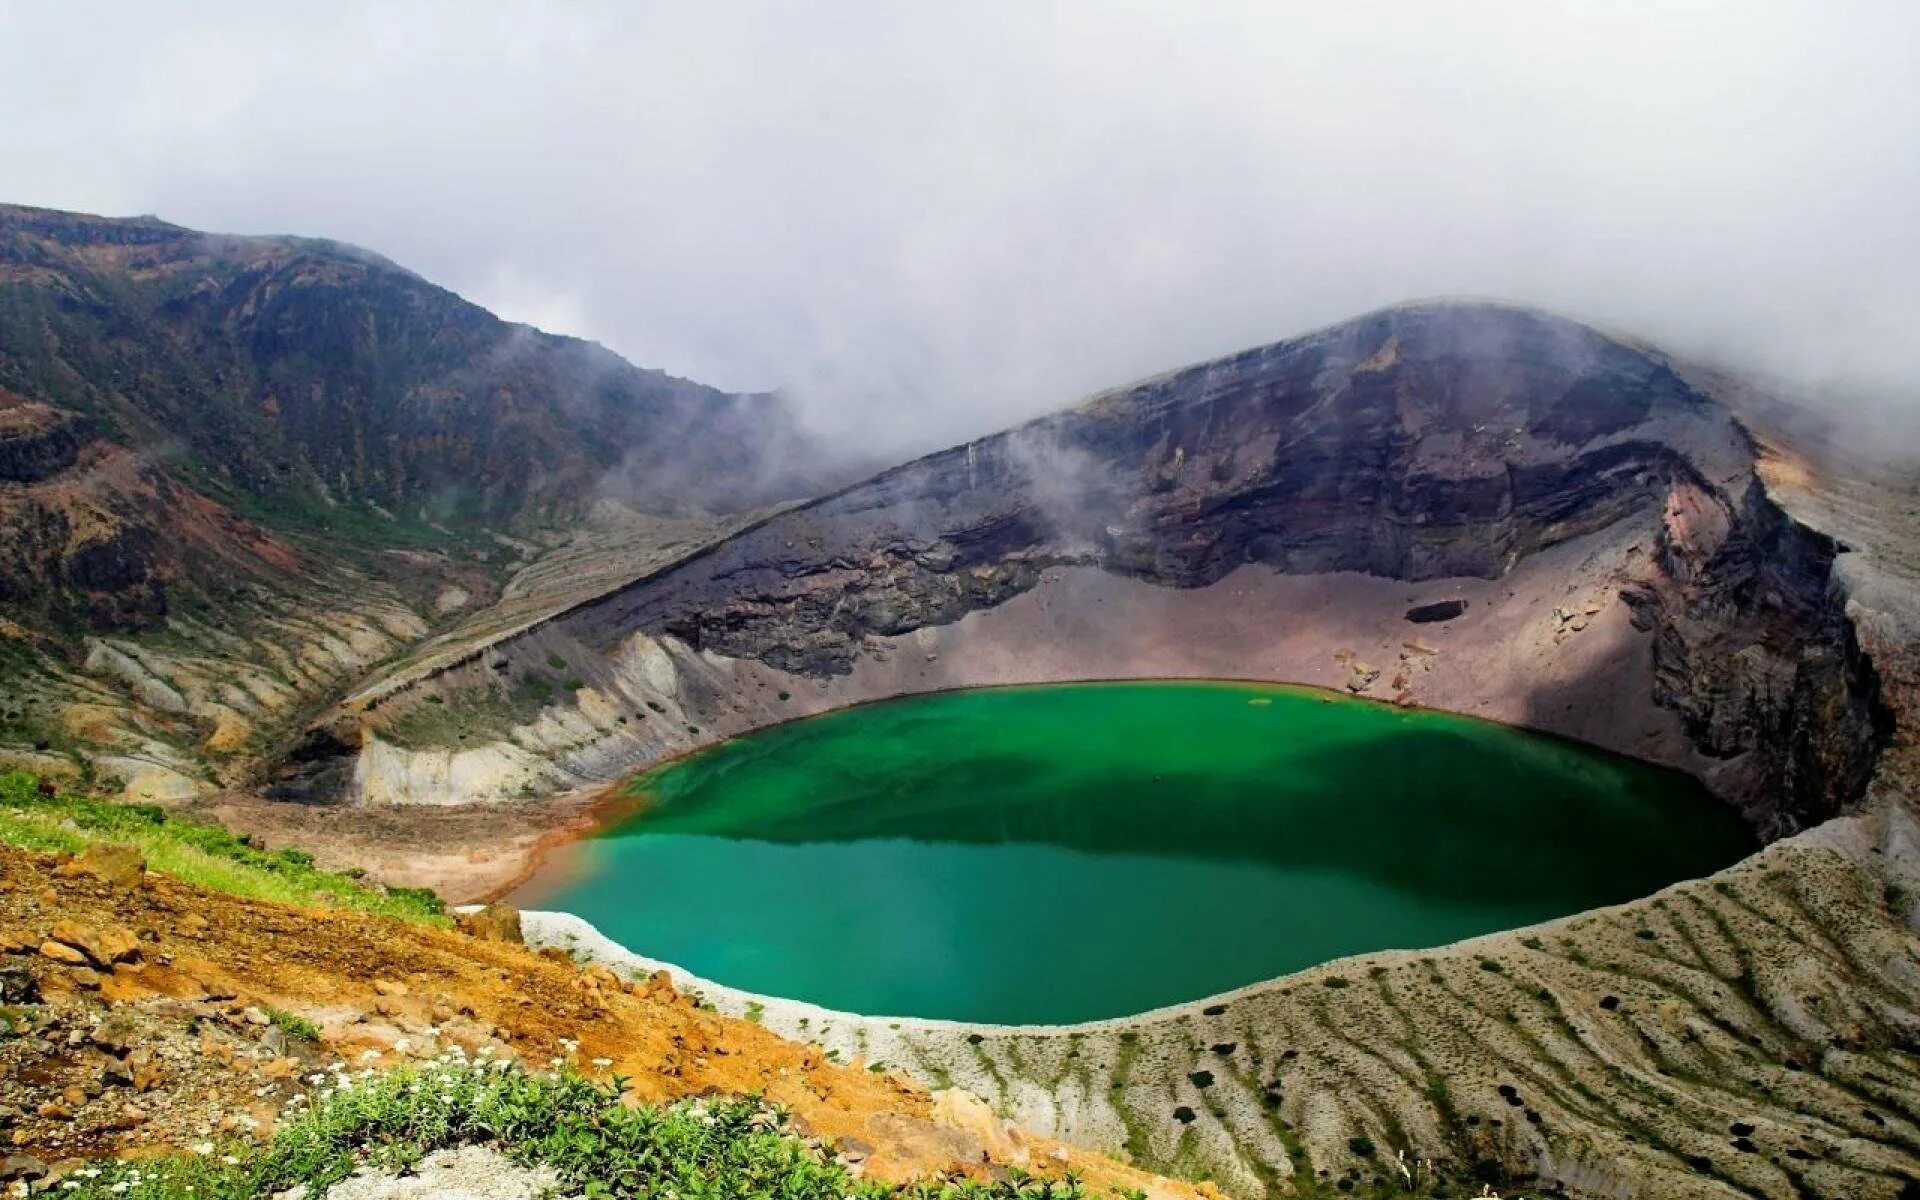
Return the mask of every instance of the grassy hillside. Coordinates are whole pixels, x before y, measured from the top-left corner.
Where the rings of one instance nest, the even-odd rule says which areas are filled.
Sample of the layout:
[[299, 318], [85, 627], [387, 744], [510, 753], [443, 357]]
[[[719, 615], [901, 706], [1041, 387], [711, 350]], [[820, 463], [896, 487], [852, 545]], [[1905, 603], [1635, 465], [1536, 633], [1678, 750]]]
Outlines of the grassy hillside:
[[264, 850], [226, 828], [177, 819], [154, 806], [118, 804], [82, 796], [40, 794], [35, 778], [23, 771], [0, 772], [0, 843], [38, 852], [81, 852], [91, 843], [129, 844], [140, 848], [149, 868], [202, 887], [239, 896], [289, 903], [349, 908], [409, 920], [443, 925], [449, 923], [439, 899], [427, 890], [377, 887], [352, 876], [318, 869], [310, 856], [296, 849]]

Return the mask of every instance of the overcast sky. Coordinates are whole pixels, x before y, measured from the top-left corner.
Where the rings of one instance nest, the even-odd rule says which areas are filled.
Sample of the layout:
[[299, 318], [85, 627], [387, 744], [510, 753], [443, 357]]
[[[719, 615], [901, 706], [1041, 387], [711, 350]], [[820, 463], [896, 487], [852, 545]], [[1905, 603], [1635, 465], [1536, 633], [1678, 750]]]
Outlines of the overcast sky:
[[914, 447], [983, 431], [1130, 378], [1285, 336], [1397, 300], [1443, 294], [1499, 295], [1585, 316], [1881, 405], [1906, 403], [1920, 369], [1920, 3], [1693, 2], [1111, 3], [510, 4], [0, 3], [0, 199], [113, 214], [153, 213], [201, 229], [324, 235], [365, 245], [507, 316], [602, 341], [635, 361], [735, 390], [789, 389], [831, 430]]

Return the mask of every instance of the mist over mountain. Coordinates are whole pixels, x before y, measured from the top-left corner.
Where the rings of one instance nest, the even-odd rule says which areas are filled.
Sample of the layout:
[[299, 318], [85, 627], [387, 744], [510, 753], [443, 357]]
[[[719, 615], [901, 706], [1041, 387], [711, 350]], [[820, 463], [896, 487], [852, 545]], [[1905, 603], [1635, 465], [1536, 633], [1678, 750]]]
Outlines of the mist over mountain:
[[[674, 7], [347, 4], [299, 15], [222, 2], [139, 13], [88, 3], [9, 7], [0, 17], [0, 139], [12, 200], [111, 214], [153, 212], [202, 229], [323, 234], [368, 246], [511, 319], [598, 340], [631, 360], [735, 392], [786, 391], [819, 430], [904, 455], [981, 434], [1114, 382], [1206, 359], [1411, 298], [1472, 294], [1537, 305], [1756, 371], [1827, 400], [1831, 413], [1910, 428], [1920, 351], [1908, 333], [1920, 320], [1920, 158], [1919, 11], [1900, 3], [1612, 6], [1557, 2], [1450, 5], [984, 5], [940, 10], [859, 2], [824, 13], [753, 2]], [[47, 54], [85, 30], [85, 69]]]
[[808, 493], [824, 479], [799, 451], [788, 409], [772, 396], [738, 396], [629, 364], [599, 346], [510, 324], [370, 252], [323, 240], [209, 236], [153, 219], [118, 221], [0, 206], [0, 279], [7, 285], [0, 317], [0, 381], [19, 395], [58, 406], [161, 458], [223, 499], [323, 518], [343, 506], [402, 511], [413, 522], [495, 521], [575, 515], [603, 495], [657, 510], [729, 509]]

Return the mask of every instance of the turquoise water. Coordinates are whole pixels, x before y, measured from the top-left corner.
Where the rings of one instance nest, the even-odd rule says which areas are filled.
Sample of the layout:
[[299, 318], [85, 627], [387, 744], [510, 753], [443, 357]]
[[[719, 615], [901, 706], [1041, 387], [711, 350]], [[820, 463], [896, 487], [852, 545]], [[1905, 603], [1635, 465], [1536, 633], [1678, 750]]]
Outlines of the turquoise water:
[[732, 986], [863, 1013], [1017, 1023], [1062, 1022], [1122, 1015], [1197, 998], [1360, 951], [1433, 946], [1628, 899], [1733, 862], [1755, 848], [1742, 824], [1689, 777], [1564, 742], [1452, 715], [1406, 710], [1299, 689], [1222, 683], [1104, 683], [952, 692], [848, 709], [735, 740], [631, 781], [645, 809], [585, 844], [569, 876], [538, 903], [583, 916], [623, 945]]

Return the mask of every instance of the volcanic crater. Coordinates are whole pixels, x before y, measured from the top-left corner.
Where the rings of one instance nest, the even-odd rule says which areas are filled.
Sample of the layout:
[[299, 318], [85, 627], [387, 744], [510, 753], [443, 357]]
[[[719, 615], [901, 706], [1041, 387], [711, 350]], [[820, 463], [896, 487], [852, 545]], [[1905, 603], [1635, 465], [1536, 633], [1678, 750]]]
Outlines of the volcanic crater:
[[[1645, 346], [1537, 312], [1478, 303], [1413, 304], [1103, 394], [1064, 412], [909, 463], [822, 498], [773, 512], [662, 567], [461, 647], [401, 663], [327, 713], [281, 763], [275, 794], [302, 802], [440, 806], [580, 793], [740, 733], [869, 700], [956, 688], [1079, 680], [1208, 678], [1306, 684], [1558, 734], [1695, 775], [1770, 845], [1753, 859], [1643, 900], [1431, 952], [1370, 954], [1137, 1018], [1055, 1028], [867, 1020], [708, 987], [709, 999], [785, 1032], [975, 1090], [1027, 1124], [1256, 1195], [1282, 1179], [1356, 1169], [1374, 1144], [1400, 1145], [1482, 1176], [1604, 1191], [1620, 1180], [1656, 1180], [1659, 1195], [1871, 1194], [1920, 1155], [1919, 1014], [1913, 1010], [1912, 819], [1875, 786], [1910, 765], [1880, 674], [1900, 666], [1904, 622], [1843, 539], [1874, 536], [1870, 516], [1768, 485], [1777, 458], [1731, 383]], [[626, 966], [650, 965], [564, 915], [533, 920], [542, 936]], [[1786, 1157], [1729, 1146], [1728, 1120], [1763, 1131], [1747, 1144], [1803, 1151]], [[483, 714], [456, 729], [438, 716]]]

